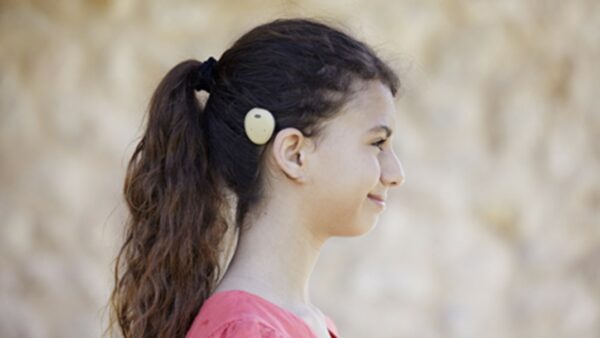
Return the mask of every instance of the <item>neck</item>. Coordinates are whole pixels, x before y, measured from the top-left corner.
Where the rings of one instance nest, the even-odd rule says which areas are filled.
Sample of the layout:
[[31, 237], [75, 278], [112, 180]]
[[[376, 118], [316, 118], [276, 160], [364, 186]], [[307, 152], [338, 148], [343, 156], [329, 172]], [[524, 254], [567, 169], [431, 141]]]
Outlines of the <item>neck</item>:
[[228, 288], [244, 289], [258, 294], [285, 307], [292, 308], [302, 308], [311, 307], [309, 287], [310, 278], [325, 239], [320, 238], [311, 232], [310, 227], [303, 223], [302, 218], [289, 214], [289, 208], [272, 206], [257, 216], [248, 216], [253, 221], [248, 222], [240, 233], [236, 250], [221, 283]]

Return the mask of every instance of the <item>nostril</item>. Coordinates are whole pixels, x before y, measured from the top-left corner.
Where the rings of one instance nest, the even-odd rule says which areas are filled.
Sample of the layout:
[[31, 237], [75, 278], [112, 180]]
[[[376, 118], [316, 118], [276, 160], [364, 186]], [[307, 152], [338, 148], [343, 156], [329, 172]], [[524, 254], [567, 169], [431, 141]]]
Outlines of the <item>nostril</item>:
[[400, 178], [401, 179], [391, 181], [391, 186], [399, 186], [404, 183], [404, 177]]

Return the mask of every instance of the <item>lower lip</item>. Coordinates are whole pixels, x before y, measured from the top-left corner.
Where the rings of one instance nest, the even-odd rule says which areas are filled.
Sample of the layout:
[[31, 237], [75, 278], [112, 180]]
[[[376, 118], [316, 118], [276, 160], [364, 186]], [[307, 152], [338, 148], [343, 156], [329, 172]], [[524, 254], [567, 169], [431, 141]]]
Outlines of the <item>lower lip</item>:
[[383, 201], [378, 200], [371, 197], [369, 197], [369, 199], [382, 208], [385, 208], [385, 202]]

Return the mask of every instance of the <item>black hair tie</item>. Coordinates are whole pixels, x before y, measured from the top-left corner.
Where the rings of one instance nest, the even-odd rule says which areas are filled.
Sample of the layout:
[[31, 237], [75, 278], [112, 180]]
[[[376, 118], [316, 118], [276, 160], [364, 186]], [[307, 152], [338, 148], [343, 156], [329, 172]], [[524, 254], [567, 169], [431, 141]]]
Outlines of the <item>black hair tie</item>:
[[204, 90], [210, 93], [210, 91], [213, 86], [215, 82], [216, 68], [217, 60], [211, 56], [199, 66], [194, 82], [194, 89], [197, 91]]

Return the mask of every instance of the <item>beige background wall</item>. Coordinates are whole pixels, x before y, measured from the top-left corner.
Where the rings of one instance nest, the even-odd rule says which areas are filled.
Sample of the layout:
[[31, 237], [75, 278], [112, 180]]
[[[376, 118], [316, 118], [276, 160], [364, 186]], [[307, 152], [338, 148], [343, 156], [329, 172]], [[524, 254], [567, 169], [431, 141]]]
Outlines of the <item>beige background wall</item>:
[[111, 271], [125, 210], [120, 197], [125, 165], [140, 134], [143, 115], [149, 95], [167, 70], [183, 59], [218, 57], [239, 35], [255, 25], [280, 16], [321, 16], [340, 21], [401, 69], [407, 90], [398, 104], [400, 129], [395, 145], [406, 171], [406, 183], [393, 193], [376, 229], [361, 238], [334, 238], [325, 247], [312, 280], [313, 301], [336, 321], [342, 338], [376, 337], [449, 338], [511, 338], [600, 337], [600, 1], [577, 1], [457, 1], [142, 1], [4, 0], [0, 6], [0, 337], [99, 337], [106, 322], [105, 305], [112, 285]]

